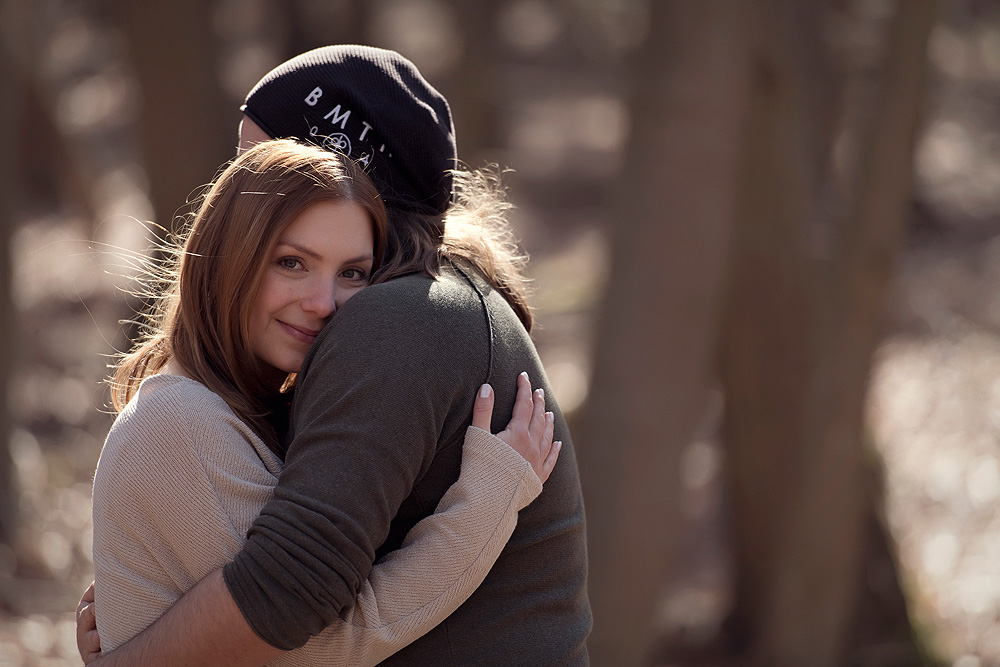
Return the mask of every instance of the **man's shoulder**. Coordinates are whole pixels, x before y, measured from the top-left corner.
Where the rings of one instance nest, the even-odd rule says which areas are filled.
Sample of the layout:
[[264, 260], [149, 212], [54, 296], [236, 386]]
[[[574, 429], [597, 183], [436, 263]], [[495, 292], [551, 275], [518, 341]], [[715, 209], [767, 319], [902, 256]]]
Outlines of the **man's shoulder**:
[[343, 306], [334, 319], [335, 324], [340, 317], [344, 320], [381, 322], [393, 320], [411, 328], [423, 323], [434, 328], [459, 325], [468, 326], [485, 317], [481, 294], [465, 276], [448, 271], [434, 279], [420, 274], [413, 274], [392, 279], [366, 288], [354, 296]]
[[314, 343], [302, 371], [307, 375], [314, 364], [331, 362], [344, 372], [362, 372], [366, 369], [391, 369], [396, 377], [403, 373], [417, 373], [423, 376], [461, 374], [464, 382], [469, 369], [475, 369], [475, 380], [479, 381], [490, 357], [493, 344], [491, 321], [478, 291], [462, 276], [446, 274], [434, 279], [419, 275], [408, 275], [365, 288], [342, 306]]

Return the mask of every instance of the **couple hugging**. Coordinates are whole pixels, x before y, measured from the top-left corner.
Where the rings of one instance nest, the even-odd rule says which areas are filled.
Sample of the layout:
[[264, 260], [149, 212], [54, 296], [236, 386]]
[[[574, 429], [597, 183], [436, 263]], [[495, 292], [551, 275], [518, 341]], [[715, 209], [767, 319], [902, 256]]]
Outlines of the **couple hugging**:
[[449, 105], [399, 53], [362, 46], [331, 46], [304, 53], [267, 74], [248, 95], [240, 128], [240, 155], [216, 178], [177, 249], [150, 336], [119, 361], [111, 380], [117, 415], [94, 475], [94, 584], [78, 608], [78, 644], [85, 661], [105, 665], [588, 665], [585, 640], [589, 631], [583, 503], [572, 442], [528, 333], [532, 323], [517, 255], [503, 217], [507, 205], [488, 175], [457, 169], [457, 153]]

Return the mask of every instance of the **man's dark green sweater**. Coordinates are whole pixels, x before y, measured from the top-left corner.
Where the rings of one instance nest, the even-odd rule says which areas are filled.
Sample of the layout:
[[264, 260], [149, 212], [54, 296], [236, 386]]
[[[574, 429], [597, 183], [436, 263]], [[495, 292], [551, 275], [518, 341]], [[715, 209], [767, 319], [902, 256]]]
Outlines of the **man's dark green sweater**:
[[592, 623], [586, 592], [586, 554], [584, 513], [576, 459], [568, 431], [529, 336], [505, 300], [471, 271], [448, 270], [436, 281], [420, 276], [404, 277], [364, 289], [341, 308], [313, 346], [296, 389], [286, 466], [275, 492], [251, 530], [245, 548], [223, 572], [231, 593], [255, 631], [270, 644], [284, 649], [297, 648], [351, 606], [375, 559], [399, 546], [409, 528], [432, 511], [459, 474], [462, 443], [478, 385], [488, 381], [496, 392], [493, 432], [503, 430], [513, 407], [517, 374], [527, 370], [534, 386], [546, 389], [547, 408], [555, 413], [555, 438], [564, 442], [558, 463], [537, 500], [520, 512], [516, 530], [483, 585], [446, 621], [382, 665], [508, 667], [587, 666], [585, 640]]

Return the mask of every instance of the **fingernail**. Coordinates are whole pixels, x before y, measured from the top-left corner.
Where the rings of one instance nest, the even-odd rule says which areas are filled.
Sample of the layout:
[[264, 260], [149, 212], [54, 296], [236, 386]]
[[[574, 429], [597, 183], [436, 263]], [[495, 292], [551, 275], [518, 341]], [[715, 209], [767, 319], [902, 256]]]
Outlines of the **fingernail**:
[[539, 388], [537, 391], [539, 395], [543, 400], [545, 396], [544, 388]]
[[547, 423], [553, 423], [554, 419], [554, 413], [552, 412], [546, 412], [545, 414], [545, 418]]
[[526, 379], [528, 379], [528, 375], [526, 371], [524, 371], [519, 375], [523, 376]]
[[557, 450], [561, 450], [562, 444], [563, 444], [562, 441], [556, 441], [552, 444], [556, 447]]
[[482, 398], [487, 398], [491, 395], [492, 389], [490, 384], [483, 384], [478, 395]]

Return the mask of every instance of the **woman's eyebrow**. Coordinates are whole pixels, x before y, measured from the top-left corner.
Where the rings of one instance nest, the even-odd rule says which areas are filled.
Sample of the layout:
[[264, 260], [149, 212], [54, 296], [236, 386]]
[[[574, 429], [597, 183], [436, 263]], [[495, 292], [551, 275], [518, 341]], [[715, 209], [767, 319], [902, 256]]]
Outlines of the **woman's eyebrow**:
[[[302, 245], [289, 241], [282, 240], [277, 243], [276, 247], [287, 247], [295, 250], [314, 259], [322, 259], [321, 255]], [[344, 263], [356, 263], [368, 261], [374, 261], [374, 255], [370, 253], [361, 255], [349, 259]]]
[[306, 247], [296, 243], [284, 240], [280, 240], [277, 244], [277, 247], [284, 246], [295, 250], [314, 259], [320, 259], [321, 257], [318, 253]]
[[374, 261], [374, 254], [365, 254], [361, 255], [348, 259], [345, 263], [353, 264], [354, 263], [361, 263], [367, 261]]

